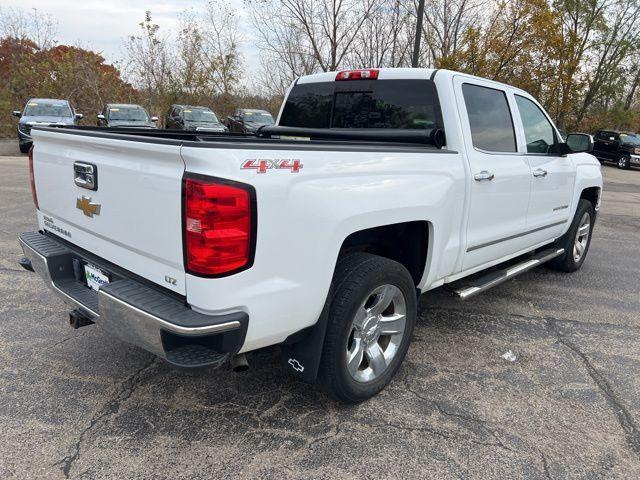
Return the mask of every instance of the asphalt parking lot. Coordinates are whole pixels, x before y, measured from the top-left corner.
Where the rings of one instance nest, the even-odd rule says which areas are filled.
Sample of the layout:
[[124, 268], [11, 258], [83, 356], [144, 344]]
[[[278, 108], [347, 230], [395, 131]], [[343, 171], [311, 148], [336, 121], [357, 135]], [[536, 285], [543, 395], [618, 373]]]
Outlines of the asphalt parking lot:
[[[361, 405], [348, 407], [335, 403], [314, 388], [291, 379], [279, 366], [277, 348], [249, 355], [251, 370], [239, 375], [225, 370], [192, 372], [176, 370], [147, 353], [108, 336], [95, 326], [72, 331], [67, 325], [68, 308], [44, 287], [40, 278], [19, 268], [17, 234], [36, 228], [25, 157], [0, 157], [0, 478], [166, 479], [197, 478], [640, 478], [640, 170], [625, 171], [603, 166], [606, 181], [603, 205], [587, 261], [581, 271], [567, 276], [541, 267], [463, 304], [443, 288], [425, 295], [412, 346], [398, 378], [382, 394]], [[511, 363], [500, 356], [511, 349], [517, 360]]]

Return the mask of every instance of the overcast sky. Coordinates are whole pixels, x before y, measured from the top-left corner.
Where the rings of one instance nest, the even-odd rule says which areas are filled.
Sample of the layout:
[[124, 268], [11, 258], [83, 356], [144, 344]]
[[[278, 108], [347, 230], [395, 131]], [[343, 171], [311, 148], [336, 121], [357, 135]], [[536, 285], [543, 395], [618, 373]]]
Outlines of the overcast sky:
[[[138, 23], [142, 21], [146, 10], [151, 10], [153, 21], [159, 25], [161, 31], [176, 33], [180, 14], [185, 10], [191, 9], [197, 12], [205, 8], [206, 0], [0, 0], [0, 8], [10, 7], [25, 9], [37, 8], [39, 12], [51, 14], [57, 22], [58, 38], [61, 43], [83, 46], [102, 53], [110, 63], [122, 58], [124, 38], [129, 35], [138, 33]], [[249, 76], [259, 65], [257, 49], [253, 46], [254, 40], [251, 36], [250, 24], [244, 9], [242, 0], [231, 0], [231, 4], [235, 9], [240, 20], [240, 27], [245, 38], [241, 48]]]

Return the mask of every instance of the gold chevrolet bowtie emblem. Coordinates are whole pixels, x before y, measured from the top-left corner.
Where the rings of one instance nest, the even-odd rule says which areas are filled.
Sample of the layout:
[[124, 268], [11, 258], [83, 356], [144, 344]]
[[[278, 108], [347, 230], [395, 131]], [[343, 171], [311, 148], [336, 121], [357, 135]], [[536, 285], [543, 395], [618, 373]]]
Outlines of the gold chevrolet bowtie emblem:
[[100, 213], [101, 205], [96, 203], [91, 203], [91, 197], [82, 196], [77, 199], [76, 208], [80, 209], [85, 215], [89, 217], [93, 217], [93, 215], [99, 215]]

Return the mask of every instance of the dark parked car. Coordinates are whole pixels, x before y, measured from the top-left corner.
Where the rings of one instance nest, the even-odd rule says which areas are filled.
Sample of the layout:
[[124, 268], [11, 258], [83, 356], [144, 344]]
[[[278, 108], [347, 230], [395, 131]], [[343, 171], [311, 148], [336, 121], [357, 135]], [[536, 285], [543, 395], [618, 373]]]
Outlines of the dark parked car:
[[16, 110], [11, 113], [20, 119], [18, 125], [18, 130], [19, 148], [22, 153], [28, 152], [32, 144], [31, 129], [33, 125], [43, 125], [56, 127], [70, 125], [74, 125], [76, 120], [82, 119], [83, 115], [75, 113], [73, 109], [67, 100], [53, 99], [43, 99], [35, 98], [28, 101], [23, 111]]
[[158, 117], [150, 117], [148, 113], [142, 106], [133, 104], [106, 104], [101, 112], [97, 116], [97, 125], [107, 127], [125, 127], [148, 128], [157, 128], [156, 124]]
[[275, 123], [273, 118], [270, 113], [264, 110], [248, 109], [237, 109], [234, 115], [228, 117], [227, 121], [229, 130], [236, 133], [245, 133], [254, 134], [262, 125], [272, 125]]
[[592, 154], [596, 156], [601, 162], [615, 162], [619, 168], [628, 169], [632, 165], [640, 165], [640, 136], [633, 133], [629, 133], [610, 130], [599, 130], [594, 137], [594, 148]]
[[183, 105], [173, 105], [170, 110], [165, 122], [167, 129], [173, 129], [195, 131], [224, 132], [228, 130], [220, 121], [212, 110], [206, 107]]

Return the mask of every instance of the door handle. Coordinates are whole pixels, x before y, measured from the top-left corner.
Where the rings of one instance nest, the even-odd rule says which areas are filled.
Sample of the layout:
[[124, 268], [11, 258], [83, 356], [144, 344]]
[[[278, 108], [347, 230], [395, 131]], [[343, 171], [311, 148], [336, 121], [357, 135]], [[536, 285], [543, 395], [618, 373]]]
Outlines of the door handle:
[[546, 176], [548, 172], [546, 170], [538, 168], [533, 172], [533, 176], [536, 177], [544, 177]]
[[487, 170], [484, 170], [474, 175], [474, 179], [477, 181], [490, 181], [494, 179], [495, 175]]

